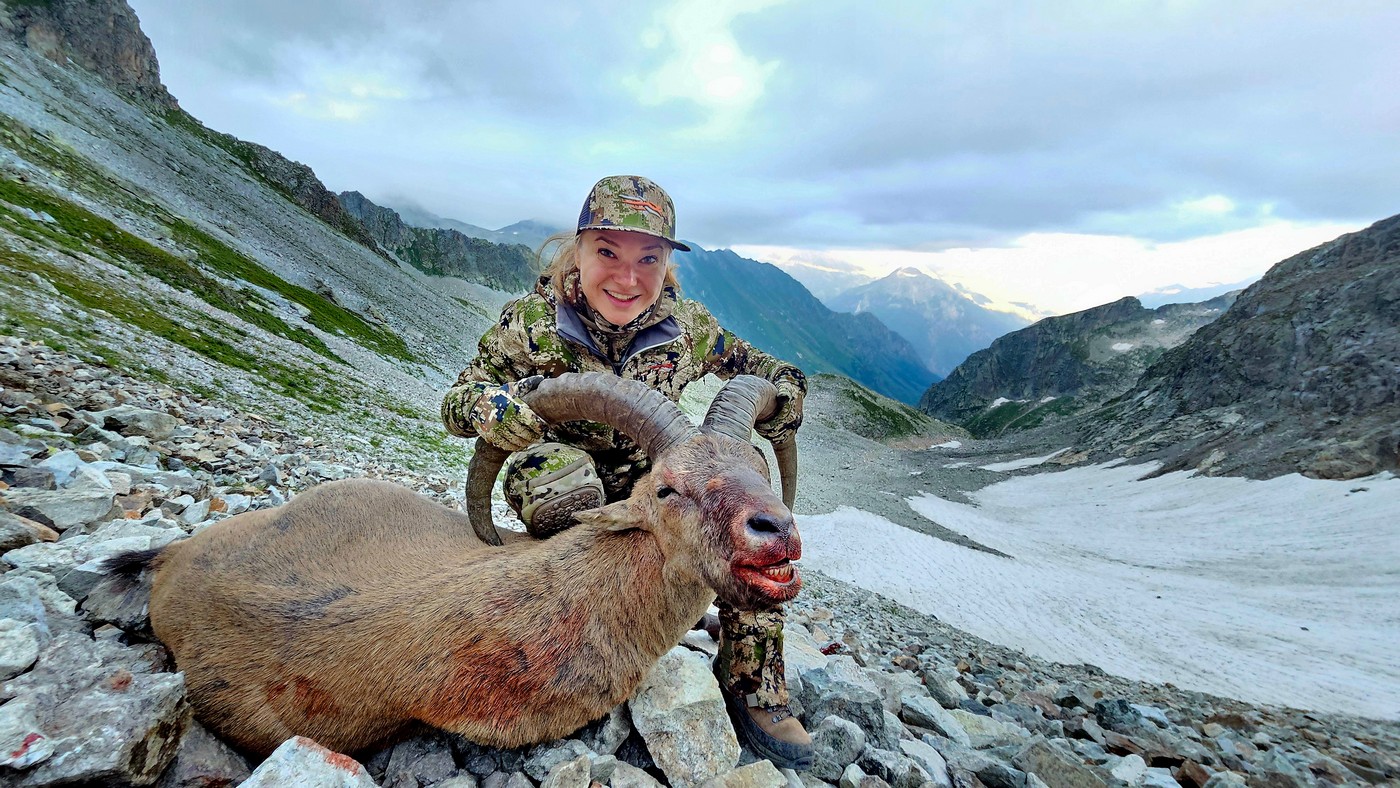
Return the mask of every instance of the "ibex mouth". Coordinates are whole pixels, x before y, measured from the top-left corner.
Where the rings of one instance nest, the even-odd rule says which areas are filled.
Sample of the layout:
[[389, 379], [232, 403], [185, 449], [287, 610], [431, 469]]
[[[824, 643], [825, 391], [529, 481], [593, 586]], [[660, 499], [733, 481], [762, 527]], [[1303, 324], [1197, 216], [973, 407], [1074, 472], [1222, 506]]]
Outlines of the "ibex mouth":
[[795, 596], [801, 588], [802, 582], [798, 568], [785, 558], [775, 563], [763, 566], [734, 565], [735, 578], [751, 589], [768, 598], [779, 601], [785, 601]]

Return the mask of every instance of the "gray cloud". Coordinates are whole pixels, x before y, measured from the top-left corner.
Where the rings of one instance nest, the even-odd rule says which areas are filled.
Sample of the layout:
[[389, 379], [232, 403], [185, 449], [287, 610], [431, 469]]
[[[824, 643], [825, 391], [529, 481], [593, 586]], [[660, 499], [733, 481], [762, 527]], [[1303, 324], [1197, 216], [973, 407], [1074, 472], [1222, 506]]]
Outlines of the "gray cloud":
[[[1240, 228], [1271, 217], [1305, 221], [1371, 221], [1394, 212], [1395, 172], [1400, 172], [1400, 51], [1390, 40], [1400, 25], [1400, 7], [1388, 2], [1348, 2], [1317, 7], [1267, 2], [1156, 4], [1061, 3], [1049, 8], [968, 2], [857, 4], [826, 0], [782, 4], [735, 16], [731, 31], [743, 55], [773, 66], [761, 97], [721, 133], [703, 127], [720, 116], [705, 101], [638, 97], [629, 86], [658, 73], [686, 40], [654, 39], [656, 7], [597, 2], [516, 4], [411, 0], [395, 3], [255, 0], [215, 7], [162, 0], [135, 0], [134, 5], [158, 49], [166, 82], [187, 107], [213, 126], [262, 142], [309, 163], [335, 188], [356, 188], [370, 195], [410, 194], [436, 213], [491, 227], [528, 217], [567, 222], [593, 179], [616, 171], [649, 173], [676, 195], [683, 233], [707, 245], [762, 244], [929, 248], [1001, 242], [1027, 232], [1123, 232], [1159, 242]], [[372, 73], [406, 95], [364, 99], [366, 110], [352, 120], [295, 113], [268, 101], [302, 91], [313, 100], [359, 101], [326, 85], [326, 75]], [[1229, 199], [1234, 210], [1192, 212], [1179, 206], [1216, 195]]]

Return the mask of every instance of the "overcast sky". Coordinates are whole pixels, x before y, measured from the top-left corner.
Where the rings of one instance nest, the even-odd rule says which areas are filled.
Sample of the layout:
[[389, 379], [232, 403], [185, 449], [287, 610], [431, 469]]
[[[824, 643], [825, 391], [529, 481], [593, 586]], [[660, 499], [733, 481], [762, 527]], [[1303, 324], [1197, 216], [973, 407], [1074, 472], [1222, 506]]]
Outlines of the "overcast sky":
[[493, 228], [529, 217], [568, 227], [593, 181], [606, 174], [637, 173], [657, 179], [677, 202], [680, 234], [707, 247], [733, 247], [765, 259], [821, 259], [878, 273], [900, 263], [943, 274], [996, 297], [1067, 312], [1174, 282], [1192, 286], [1256, 276], [1284, 256], [1400, 211], [1400, 2], [1163, 1], [1151, 2], [886, 2], [735, 0], [477, 2], [470, 0], [242, 0], [236, 3], [130, 0], [158, 51], [163, 80], [185, 108], [210, 126], [267, 145], [311, 166], [332, 190], [354, 189], [387, 204], [413, 202], [441, 215]]

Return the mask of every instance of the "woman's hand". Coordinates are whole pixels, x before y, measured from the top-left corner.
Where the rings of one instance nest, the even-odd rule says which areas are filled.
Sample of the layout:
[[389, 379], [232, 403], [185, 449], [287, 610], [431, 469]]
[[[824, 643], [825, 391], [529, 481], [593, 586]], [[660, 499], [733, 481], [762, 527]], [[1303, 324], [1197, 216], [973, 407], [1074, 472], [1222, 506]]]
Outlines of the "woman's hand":
[[767, 420], [756, 424], [755, 429], [760, 435], [771, 442], [778, 443], [792, 440], [803, 421], [803, 399], [806, 391], [786, 377], [776, 383], [778, 394], [778, 407], [776, 413]]
[[535, 413], [521, 397], [534, 389], [544, 378], [540, 376], [533, 376], [513, 383], [494, 385], [473, 384], [456, 388], [444, 399], [443, 412], [444, 421], [450, 432], [468, 437], [478, 435], [497, 448], [512, 452], [524, 449], [542, 440], [548, 424]]

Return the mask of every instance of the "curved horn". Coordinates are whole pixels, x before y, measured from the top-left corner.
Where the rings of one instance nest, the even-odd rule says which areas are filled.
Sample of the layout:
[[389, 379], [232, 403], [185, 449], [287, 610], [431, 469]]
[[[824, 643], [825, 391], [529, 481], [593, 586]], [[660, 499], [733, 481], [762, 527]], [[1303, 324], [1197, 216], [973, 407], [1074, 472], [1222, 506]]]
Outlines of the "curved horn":
[[[695, 428], [674, 402], [639, 381], [622, 379], [606, 373], [565, 373], [556, 378], [545, 379], [523, 398], [540, 417], [551, 424], [580, 420], [600, 422], [616, 429], [636, 441], [649, 458], [658, 458], [677, 443], [695, 434]], [[491, 446], [479, 439], [476, 453], [470, 465], [467, 486], [467, 510], [473, 529], [484, 542], [498, 546], [502, 542], [490, 515], [490, 498], [497, 474], [509, 453]]]
[[[702, 431], [720, 433], [748, 443], [754, 424], [775, 415], [778, 408], [777, 390], [771, 382], [755, 376], [740, 375], [727, 382], [712, 402], [701, 427]], [[797, 474], [797, 450], [795, 438], [785, 441], [772, 443], [777, 461], [784, 505], [791, 510], [795, 502]]]

